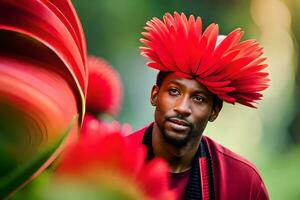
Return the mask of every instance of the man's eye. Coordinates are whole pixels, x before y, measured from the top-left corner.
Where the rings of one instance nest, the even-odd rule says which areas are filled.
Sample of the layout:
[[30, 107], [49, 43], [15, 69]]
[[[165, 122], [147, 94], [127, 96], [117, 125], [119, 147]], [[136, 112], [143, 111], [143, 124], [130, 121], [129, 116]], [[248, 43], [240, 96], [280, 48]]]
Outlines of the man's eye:
[[204, 97], [200, 96], [196, 96], [193, 98], [196, 103], [200, 103], [204, 102], [205, 98], [204, 100]]
[[168, 90], [169, 94], [173, 96], [179, 95], [180, 94], [178, 90], [174, 88], [172, 88]]

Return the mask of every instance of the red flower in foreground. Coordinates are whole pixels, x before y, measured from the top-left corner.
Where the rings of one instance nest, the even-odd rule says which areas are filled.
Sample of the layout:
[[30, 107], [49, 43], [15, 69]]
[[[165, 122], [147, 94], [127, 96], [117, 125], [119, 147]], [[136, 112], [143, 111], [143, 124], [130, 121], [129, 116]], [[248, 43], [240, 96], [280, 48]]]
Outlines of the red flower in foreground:
[[[94, 116], [94, 115], [87, 113], [86, 112], [84, 119], [83, 124], [82, 124], [80, 133], [81, 137], [84, 137], [93, 134], [91, 135], [96, 135], [100, 136], [104, 134], [108, 134], [118, 132], [122, 133], [123, 136], [125, 136], [131, 133], [132, 131], [131, 125], [126, 123], [122, 125], [117, 121], [115, 120], [111, 122], [109, 122], [101, 121]], [[105, 130], [107, 131], [102, 131]]]
[[173, 71], [179, 76], [186, 78], [194, 78], [205, 86], [213, 93], [219, 96], [219, 98], [227, 102], [232, 103], [237, 102], [251, 107], [255, 107], [253, 104], [262, 97], [261, 91], [267, 88], [269, 80], [265, 77], [269, 74], [261, 71], [268, 66], [262, 62], [266, 59], [259, 57], [263, 54], [262, 49], [255, 40], [248, 40], [240, 42], [243, 32], [239, 29], [234, 30], [216, 45], [219, 31], [218, 25], [214, 24], [210, 24], [202, 34], [202, 22], [200, 16], [195, 19], [192, 14], [188, 18], [182, 13], [181, 15], [175, 12], [174, 17], [167, 12], [162, 21], [156, 17], [146, 23], [148, 25], [144, 28], [148, 31], [141, 34], [145, 37], [140, 40], [148, 47], [140, 47], [141, 54], [151, 60], [147, 66], [163, 71]]
[[57, 172], [55, 182], [56, 187], [61, 184], [65, 187], [78, 183], [83, 191], [85, 186], [89, 189], [89, 193], [97, 193], [100, 199], [105, 196], [105, 199], [113, 199], [117, 197], [120, 199], [142, 199], [169, 200], [173, 199], [173, 194], [168, 188], [168, 169], [167, 165], [163, 160], [155, 159], [146, 164], [146, 148], [141, 145], [134, 145], [126, 142], [126, 138], [122, 137], [119, 132], [109, 133], [105, 133], [100, 135], [94, 135], [90, 134], [89, 137], [84, 137], [66, 151]]
[[89, 56], [87, 65], [89, 72], [89, 79], [88, 86], [86, 103], [87, 111], [93, 113], [97, 114], [102, 113], [107, 113], [113, 115], [117, 115], [120, 109], [122, 101], [123, 93], [123, 89], [121, 80], [117, 71], [115, 71], [104, 59], [93, 57], [95, 56]]
[[19, 189], [37, 176], [55, 160], [67, 142], [77, 137], [78, 128], [82, 122], [85, 109], [85, 97], [87, 86], [86, 51], [86, 43], [80, 22], [71, 2], [67, 0], [36, 1], [28, 0], [17, 1], [7, 0], [0, 2], [0, 120], [1, 145], [0, 149], [0, 199], [5, 199], [10, 197]]

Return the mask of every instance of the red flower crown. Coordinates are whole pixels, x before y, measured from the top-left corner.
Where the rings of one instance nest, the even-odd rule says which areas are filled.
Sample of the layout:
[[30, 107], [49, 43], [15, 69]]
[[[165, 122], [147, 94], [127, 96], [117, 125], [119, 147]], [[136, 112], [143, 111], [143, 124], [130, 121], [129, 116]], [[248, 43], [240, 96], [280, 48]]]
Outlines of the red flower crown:
[[217, 24], [210, 24], [202, 34], [202, 22], [200, 16], [195, 19], [192, 14], [188, 18], [182, 13], [181, 15], [175, 12], [173, 17], [170, 13], [166, 13], [162, 22], [159, 18], [154, 18], [146, 23], [145, 32], [141, 33], [144, 37], [139, 40], [148, 47], [140, 47], [141, 54], [152, 61], [146, 64], [150, 67], [163, 71], [171, 71], [176, 73], [176, 75], [186, 78], [194, 78], [199, 82], [204, 85], [213, 93], [217, 95], [220, 99], [233, 104], [237, 102], [246, 106], [255, 107], [253, 103], [261, 99], [263, 95], [260, 92], [268, 87], [268, 73], [260, 71], [269, 66], [262, 63], [267, 59], [260, 56], [264, 53], [256, 40], [248, 40], [240, 42], [243, 33], [240, 29], [236, 29], [226, 36], [218, 36], [219, 29]]

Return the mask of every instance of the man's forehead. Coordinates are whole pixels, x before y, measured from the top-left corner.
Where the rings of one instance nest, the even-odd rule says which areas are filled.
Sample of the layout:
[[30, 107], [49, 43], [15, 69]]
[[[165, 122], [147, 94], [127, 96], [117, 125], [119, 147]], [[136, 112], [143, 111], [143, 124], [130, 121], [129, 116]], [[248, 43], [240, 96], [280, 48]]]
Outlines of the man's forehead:
[[189, 79], [181, 77], [175, 75], [175, 73], [172, 73], [168, 74], [164, 81], [164, 83], [165, 85], [174, 84], [181, 86], [194, 91], [197, 92], [204, 92], [209, 94], [211, 93], [205, 86], [194, 79]]

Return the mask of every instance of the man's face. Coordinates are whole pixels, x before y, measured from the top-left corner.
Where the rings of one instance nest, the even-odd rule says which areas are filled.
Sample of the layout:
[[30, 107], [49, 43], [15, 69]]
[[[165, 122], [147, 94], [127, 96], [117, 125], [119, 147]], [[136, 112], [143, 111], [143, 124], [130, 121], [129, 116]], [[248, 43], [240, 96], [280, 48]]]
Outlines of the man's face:
[[171, 73], [165, 77], [160, 87], [154, 86], [151, 93], [151, 104], [156, 107], [155, 112], [155, 122], [158, 126], [166, 142], [179, 146], [184, 146], [190, 141], [196, 139], [198, 142], [206, 126], [208, 121], [213, 121], [217, 116], [219, 112], [219, 107], [213, 107], [213, 95], [202, 85], [195, 80], [178, 77], [173, 73]]

